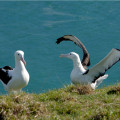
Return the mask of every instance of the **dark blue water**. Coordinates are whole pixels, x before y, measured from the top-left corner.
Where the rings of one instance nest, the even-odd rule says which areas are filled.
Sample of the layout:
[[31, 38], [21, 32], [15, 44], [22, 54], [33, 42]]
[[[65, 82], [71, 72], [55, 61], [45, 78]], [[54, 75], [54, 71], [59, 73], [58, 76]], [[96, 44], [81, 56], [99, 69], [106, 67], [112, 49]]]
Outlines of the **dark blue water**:
[[[10, 66], [14, 67], [14, 52], [20, 49], [25, 52], [25, 59], [27, 63], [27, 69], [30, 75], [30, 81], [27, 87], [23, 89], [25, 91], [37, 93], [48, 91], [50, 89], [60, 88], [66, 85], [71, 84], [70, 78], [70, 74], [72, 69], [72, 61], [68, 59], [63, 59], [59, 58], [59, 54], [63, 53], [67, 53], [73, 51], [78, 53], [82, 58], [82, 53], [81, 49], [77, 46], [70, 42], [66, 42], [59, 44], [61, 45], [56, 45], [56, 39], [64, 35], [69, 34], [75, 35], [77, 37], [84, 43], [91, 56], [91, 67], [98, 62], [104, 57], [106, 56], [109, 51], [113, 48], [120, 48], [120, 2], [58, 2], [52, 1], [54, 2], [48, 1], [44, 2], [0, 2], [0, 66], [2, 67], [6, 65], [10, 65]], [[111, 68], [108, 72], [109, 76], [101, 85], [101, 87], [111, 85], [120, 82], [120, 62]], [[0, 93], [5, 93], [2, 83], [0, 83]]]

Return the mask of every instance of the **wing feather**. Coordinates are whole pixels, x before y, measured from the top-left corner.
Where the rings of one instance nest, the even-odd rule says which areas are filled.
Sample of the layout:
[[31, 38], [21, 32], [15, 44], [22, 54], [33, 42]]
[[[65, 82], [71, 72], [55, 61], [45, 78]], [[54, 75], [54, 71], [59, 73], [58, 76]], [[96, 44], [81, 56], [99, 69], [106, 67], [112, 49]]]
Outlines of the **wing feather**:
[[90, 69], [89, 70], [87, 73], [87, 75], [91, 77], [92, 82], [95, 82], [99, 77], [104, 75], [107, 70], [109, 69], [120, 60], [120, 50], [118, 49], [112, 49], [105, 58], [104, 58], [97, 64]]
[[58, 44], [63, 41], [72, 41], [73, 42], [81, 48], [83, 52], [83, 56], [82, 63], [83, 67], [85, 68], [90, 65], [90, 56], [87, 50], [83, 44], [77, 37], [70, 35], [65, 35], [62, 37], [57, 39], [56, 43]]
[[9, 75], [9, 71], [4, 69], [5, 68], [0, 68], [0, 79], [3, 83], [7, 85], [9, 81], [10, 81], [12, 77], [10, 76]]
[[9, 70], [13, 70], [14, 69], [10, 66], [4, 66], [3, 69], [7, 70], [5, 71]]

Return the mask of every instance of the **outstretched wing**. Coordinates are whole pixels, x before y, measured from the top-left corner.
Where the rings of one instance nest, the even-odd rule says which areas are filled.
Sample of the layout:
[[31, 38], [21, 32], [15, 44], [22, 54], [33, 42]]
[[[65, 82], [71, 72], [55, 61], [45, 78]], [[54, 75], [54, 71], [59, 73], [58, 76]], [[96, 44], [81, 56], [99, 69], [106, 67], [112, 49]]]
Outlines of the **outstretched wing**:
[[77, 37], [70, 35], [64, 35], [64, 36], [57, 39], [56, 43], [58, 44], [63, 41], [72, 41], [73, 42], [81, 48], [83, 52], [83, 56], [82, 63], [83, 67], [85, 68], [90, 65], [90, 56], [88, 52], [83, 44]]
[[89, 77], [90, 75], [90, 77], [92, 81], [90, 82], [95, 82], [99, 77], [103, 76], [108, 69], [109, 69], [120, 60], [120, 50], [118, 49], [112, 49], [106, 57], [102, 59], [99, 63], [94, 66], [85, 73], [84, 72], [84, 76], [86, 73]]

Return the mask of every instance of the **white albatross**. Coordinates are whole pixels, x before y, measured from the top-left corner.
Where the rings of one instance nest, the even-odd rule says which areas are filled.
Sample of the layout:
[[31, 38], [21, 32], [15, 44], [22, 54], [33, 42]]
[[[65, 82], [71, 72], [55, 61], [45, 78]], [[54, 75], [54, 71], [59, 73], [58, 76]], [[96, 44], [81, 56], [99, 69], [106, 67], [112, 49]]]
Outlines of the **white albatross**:
[[[105, 74], [108, 69], [109, 69], [116, 63], [120, 60], [120, 50], [118, 49], [112, 49], [105, 58], [104, 57], [101, 61], [91, 68], [87, 70], [85, 68], [90, 65], [90, 57], [85, 47], [81, 42], [79, 39], [74, 36], [70, 35], [66, 35], [62, 37], [56, 40], [58, 41], [55, 43], [59, 44], [60, 42], [65, 40], [66, 41], [72, 41], [76, 44], [82, 48], [84, 54], [83, 56], [82, 63], [78, 54], [74, 52], [71, 52], [67, 54], [61, 54], [60, 57], [65, 57], [73, 60], [73, 66], [74, 66], [70, 76], [71, 78], [72, 83], [75, 84], [85, 84], [89, 85], [94, 89], [105, 79], [109, 76], [106, 74]], [[82, 64], [85, 62], [87, 64]]]
[[15, 52], [15, 67], [14, 69], [9, 66], [6, 66], [2, 68], [0, 68], [0, 79], [3, 84], [4, 87], [6, 91], [10, 92], [13, 91], [13, 92], [15, 91], [19, 91], [26, 86], [27, 86], [27, 85], [29, 81], [29, 74], [26, 69], [25, 67], [26, 63], [24, 59], [24, 52], [20, 50], [19, 50]]

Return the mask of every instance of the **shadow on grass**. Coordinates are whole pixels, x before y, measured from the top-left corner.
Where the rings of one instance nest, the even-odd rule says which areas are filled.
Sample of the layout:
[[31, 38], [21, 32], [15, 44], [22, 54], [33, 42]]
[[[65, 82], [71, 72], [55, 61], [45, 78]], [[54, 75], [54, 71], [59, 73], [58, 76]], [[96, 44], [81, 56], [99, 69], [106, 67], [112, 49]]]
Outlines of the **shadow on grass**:
[[119, 86], [112, 89], [107, 92], [108, 95], [115, 94], [120, 94], [120, 87]]

